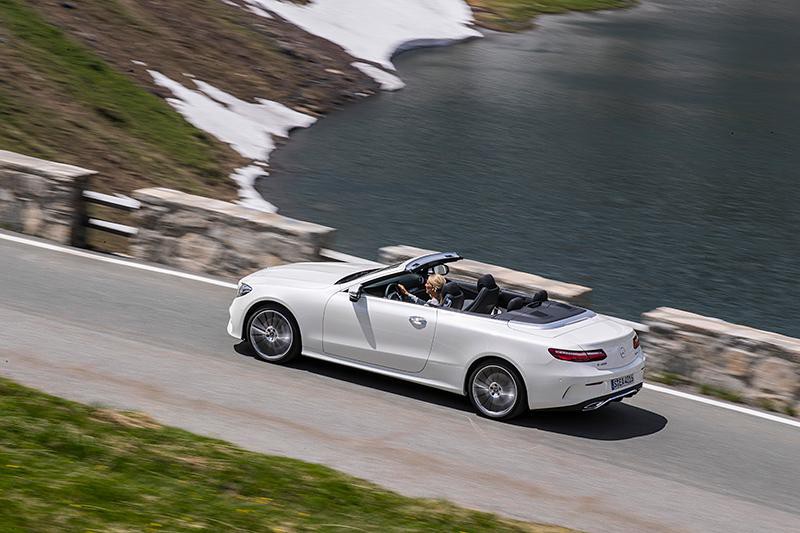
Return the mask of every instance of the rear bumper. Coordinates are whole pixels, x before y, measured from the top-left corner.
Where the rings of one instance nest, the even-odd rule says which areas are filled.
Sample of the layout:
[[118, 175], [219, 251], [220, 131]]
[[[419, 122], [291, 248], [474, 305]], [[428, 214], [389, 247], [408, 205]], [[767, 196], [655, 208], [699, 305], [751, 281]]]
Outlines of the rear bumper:
[[[641, 353], [628, 364], [611, 370], [594, 367], [590, 365], [568, 363], [551, 365], [552, 372], [539, 372], [535, 375], [528, 373], [529, 408], [533, 410], [567, 408], [565, 409], [583, 408], [595, 402], [612, 401], [618, 396], [622, 398], [637, 393], [644, 381], [645, 357]], [[624, 378], [631, 375], [622, 387], [613, 390], [612, 380]]]
[[581, 402], [577, 404], [541, 409], [537, 411], [591, 411], [599, 409], [609, 403], [632, 397], [640, 391], [643, 385], [641, 382], [640, 384], [599, 397]]
[[624, 398], [628, 398], [637, 394], [641, 389], [643, 385], [641, 383], [633, 387], [620, 391], [616, 391], [613, 393], [600, 398], [593, 399], [575, 406], [575, 408], [584, 411], [590, 411], [598, 409], [610, 402], [616, 401], [620, 401]]

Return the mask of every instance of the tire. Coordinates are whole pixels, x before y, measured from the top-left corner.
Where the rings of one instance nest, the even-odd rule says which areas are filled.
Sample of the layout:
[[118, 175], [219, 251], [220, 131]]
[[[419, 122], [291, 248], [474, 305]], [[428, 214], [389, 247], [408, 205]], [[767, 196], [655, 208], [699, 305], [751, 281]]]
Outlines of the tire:
[[497, 420], [510, 420], [527, 410], [527, 394], [523, 380], [515, 368], [507, 362], [497, 359], [483, 361], [471, 372], [467, 385], [467, 393], [471, 403], [478, 414], [484, 417]]
[[246, 326], [246, 338], [257, 358], [267, 362], [279, 364], [287, 363], [299, 355], [301, 348], [301, 341], [299, 328], [295, 319], [291, 313], [280, 305], [268, 304], [257, 308], [249, 317]]

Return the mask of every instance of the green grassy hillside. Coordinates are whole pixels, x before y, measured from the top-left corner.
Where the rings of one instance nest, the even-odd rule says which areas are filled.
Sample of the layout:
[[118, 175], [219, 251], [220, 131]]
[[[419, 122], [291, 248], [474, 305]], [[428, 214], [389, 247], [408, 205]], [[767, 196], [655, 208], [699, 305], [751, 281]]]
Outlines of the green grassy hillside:
[[235, 187], [227, 175], [246, 162], [228, 147], [190, 125], [163, 100], [170, 92], [156, 87], [146, 69], [157, 70], [192, 88], [189, 73], [243, 99], [269, 98], [310, 113], [324, 113], [351, 98], [353, 92], [374, 90], [373, 82], [349, 66], [349, 58], [338, 48], [288, 25], [260, 17], [217, 0], [85, 0], [69, 2], [42, 0], [0, 0], [0, 148], [87, 167], [101, 172], [92, 187], [102, 190], [128, 191], [143, 186], [168, 186], [189, 192], [225, 198], [235, 198]]
[[508, 521], [489, 514], [468, 510], [440, 501], [407, 498], [323, 466], [249, 452], [222, 441], [202, 437], [180, 430], [161, 426], [143, 415], [90, 407], [49, 396], [0, 378], [0, 531], [60, 532], [65, 531], [274, 531], [362, 531], [525, 532], [556, 533], [568, 531], [561, 528]]
[[3, 126], [0, 130], [0, 147], [30, 155], [77, 164], [101, 170], [122, 188], [139, 183], [158, 183], [194, 192], [211, 192], [230, 197], [234, 190], [224, 171], [234, 158], [227, 149], [190, 125], [163, 100], [116, 70], [91, 50], [46, 21], [24, 2], [16, 0], [0, 0], [0, 28], [5, 40], [0, 61], [0, 115]]

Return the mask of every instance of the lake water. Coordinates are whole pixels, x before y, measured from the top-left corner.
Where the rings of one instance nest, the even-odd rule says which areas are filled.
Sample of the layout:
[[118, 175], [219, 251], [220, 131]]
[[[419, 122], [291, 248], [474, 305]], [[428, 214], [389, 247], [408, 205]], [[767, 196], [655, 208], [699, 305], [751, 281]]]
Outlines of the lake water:
[[647, 1], [633, 10], [541, 18], [537, 30], [519, 34], [489, 33], [486, 38], [449, 47], [408, 52], [395, 58], [399, 73], [408, 85], [403, 91], [378, 95], [327, 117], [308, 130], [298, 132], [272, 157], [273, 175], [259, 183], [260, 191], [286, 215], [338, 228], [336, 250], [374, 258], [378, 247], [397, 243], [458, 252], [472, 258], [593, 287], [592, 308], [636, 320], [641, 312], [660, 306], [671, 306], [800, 337], [800, 5], [795, 0], [737, 1]]

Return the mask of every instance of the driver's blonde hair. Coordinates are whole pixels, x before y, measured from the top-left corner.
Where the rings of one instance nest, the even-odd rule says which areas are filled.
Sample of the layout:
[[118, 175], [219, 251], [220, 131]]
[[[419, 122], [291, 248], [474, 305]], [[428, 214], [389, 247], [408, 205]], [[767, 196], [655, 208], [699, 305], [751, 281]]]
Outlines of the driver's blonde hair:
[[446, 278], [440, 274], [433, 274], [428, 277], [428, 281], [437, 293], [437, 294], [441, 292], [446, 282]]

